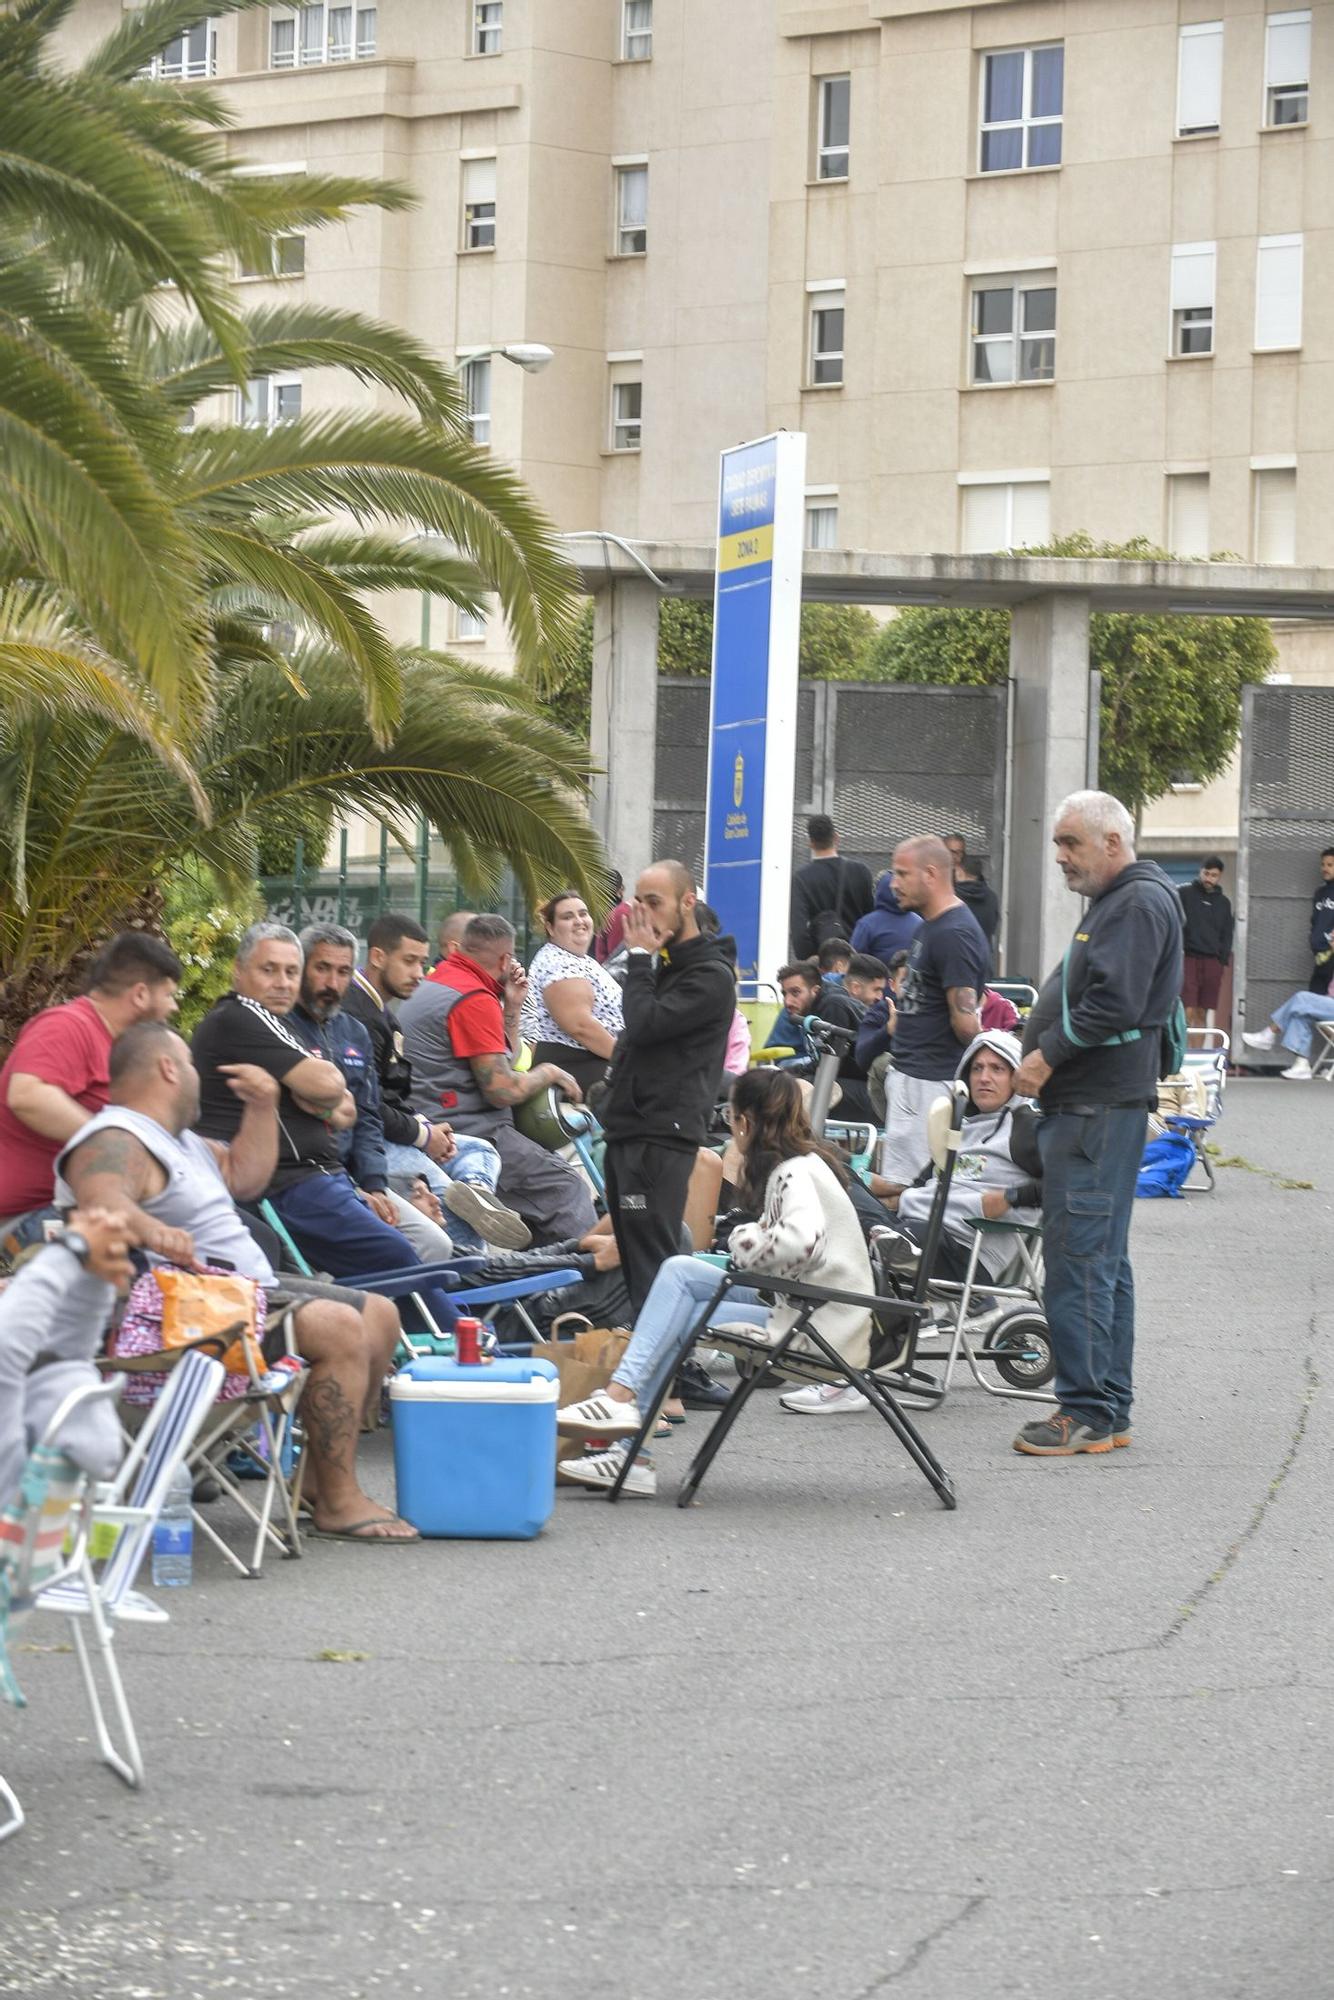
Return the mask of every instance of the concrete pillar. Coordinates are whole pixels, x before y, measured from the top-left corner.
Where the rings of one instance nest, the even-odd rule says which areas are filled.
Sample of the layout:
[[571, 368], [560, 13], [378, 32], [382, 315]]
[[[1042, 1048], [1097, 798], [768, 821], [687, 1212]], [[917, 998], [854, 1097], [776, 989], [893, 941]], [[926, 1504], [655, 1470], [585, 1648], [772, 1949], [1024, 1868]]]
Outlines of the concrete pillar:
[[1080, 913], [1080, 901], [1067, 889], [1054, 860], [1050, 837], [1056, 808], [1067, 794], [1085, 787], [1089, 716], [1089, 599], [1081, 596], [1051, 595], [1016, 606], [1011, 618], [1010, 671], [1016, 686], [1010, 780], [1011, 799], [1006, 936], [1006, 973], [1039, 983], [1059, 961]]
[[659, 592], [649, 580], [636, 578], [611, 582], [595, 593], [591, 711], [591, 750], [601, 774], [595, 778], [591, 811], [611, 864], [621, 871], [628, 886], [653, 858]]

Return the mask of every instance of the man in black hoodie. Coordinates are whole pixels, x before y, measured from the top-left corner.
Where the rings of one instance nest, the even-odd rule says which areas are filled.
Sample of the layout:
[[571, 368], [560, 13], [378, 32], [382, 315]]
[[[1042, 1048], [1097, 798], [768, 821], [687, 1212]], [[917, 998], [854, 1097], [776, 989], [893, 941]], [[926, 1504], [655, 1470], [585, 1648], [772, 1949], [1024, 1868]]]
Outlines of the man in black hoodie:
[[1056, 1363], [1057, 1409], [1050, 1418], [1023, 1426], [1014, 1448], [1039, 1457], [1105, 1452], [1130, 1443], [1134, 1325], [1133, 1277], [1127, 1247], [1137, 1176], [1162, 1063], [1163, 1030], [1174, 1014], [1182, 977], [1182, 918], [1175, 888], [1156, 864], [1135, 859], [1133, 822], [1122, 804], [1104, 792], [1079, 792], [1058, 810], [1053, 837], [1059, 865], [1070, 889], [1091, 900], [1061, 963], [1045, 983], [1025, 1027], [1023, 1063], [1015, 1079], [1016, 1093], [1040, 1098], [1045, 1274], [1044, 1301]]
[[1190, 1027], [1206, 1027], [1208, 1012], [1218, 1007], [1222, 976], [1231, 956], [1233, 940], [1233, 909], [1221, 886], [1224, 865], [1220, 857], [1210, 855], [1202, 864], [1197, 878], [1178, 891], [1184, 918], [1183, 1001]]
[[606, 1137], [606, 1196], [626, 1285], [636, 1312], [641, 1310], [662, 1261], [680, 1252], [687, 1186], [719, 1091], [727, 1039], [736, 1005], [734, 974], [716, 939], [702, 935], [696, 918], [697, 892], [688, 870], [677, 860], [657, 861], [640, 875], [623, 934], [629, 962], [623, 994], [624, 1021], [600, 1113]]

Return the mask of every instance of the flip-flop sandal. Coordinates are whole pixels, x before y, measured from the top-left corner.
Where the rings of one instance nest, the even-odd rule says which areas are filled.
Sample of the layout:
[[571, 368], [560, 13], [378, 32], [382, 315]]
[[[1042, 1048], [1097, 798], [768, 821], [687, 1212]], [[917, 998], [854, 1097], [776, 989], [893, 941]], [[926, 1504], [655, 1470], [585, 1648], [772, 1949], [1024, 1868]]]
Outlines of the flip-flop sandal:
[[672, 1427], [679, 1427], [687, 1422], [687, 1413], [674, 1414], [663, 1412], [663, 1420]]
[[662, 1439], [668, 1437], [672, 1434], [672, 1425], [670, 1419], [662, 1416], [657, 1423], [652, 1434], [655, 1439]]
[[414, 1529], [410, 1535], [404, 1536], [366, 1533], [366, 1530], [396, 1525], [410, 1526], [399, 1517], [373, 1517], [337, 1530], [325, 1530], [313, 1524], [309, 1532], [316, 1538], [375, 1546], [411, 1545], [421, 1540], [420, 1534]]

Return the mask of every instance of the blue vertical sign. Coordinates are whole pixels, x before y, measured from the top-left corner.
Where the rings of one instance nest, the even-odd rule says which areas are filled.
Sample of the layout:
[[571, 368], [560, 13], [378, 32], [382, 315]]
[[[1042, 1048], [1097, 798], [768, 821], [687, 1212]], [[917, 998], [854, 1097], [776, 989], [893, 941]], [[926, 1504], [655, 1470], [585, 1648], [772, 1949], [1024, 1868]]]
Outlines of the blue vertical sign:
[[791, 860], [805, 438], [800, 433], [782, 433], [724, 452], [721, 458], [705, 851], [705, 895], [736, 942], [742, 981], [771, 980], [786, 955]]

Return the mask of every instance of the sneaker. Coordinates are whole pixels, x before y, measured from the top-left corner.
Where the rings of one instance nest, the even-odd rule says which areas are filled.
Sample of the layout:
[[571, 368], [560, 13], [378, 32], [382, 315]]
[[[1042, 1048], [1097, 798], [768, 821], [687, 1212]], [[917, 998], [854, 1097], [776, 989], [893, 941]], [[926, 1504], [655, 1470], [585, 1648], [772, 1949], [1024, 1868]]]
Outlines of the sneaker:
[[1266, 1026], [1263, 1030], [1252, 1032], [1243, 1032], [1242, 1038], [1244, 1045], [1259, 1051], [1272, 1050], [1276, 1044], [1276, 1034], [1272, 1026]]
[[1049, 1418], [1024, 1425], [1014, 1441], [1014, 1449], [1020, 1453], [1042, 1456], [1070, 1456], [1082, 1453], [1095, 1454], [1109, 1453], [1113, 1448], [1111, 1430], [1097, 1431], [1074, 1414], [1057, 1410]]
[[531, 1234], [521, 1217], [501, 1204], [486, 1185], [478, 1182], [450, 1180], [443, 1198], [444, 1206], [468, 1225], [485, 1241], [503, 1249], [520, 1250], [527, 1248], [531, 1241]]
[[730, 1400], [731, 1393], [726, 1386], [713, 1380], [696, 1359], [690, 1358], [681, 1364], [677, 1378], [679, 1395], [687, 1409], [720, 1408]]
[[1120, 1429], [1114, 1429], [1111, 1435], [1111, 1441], [1114, 1448], [1127, 1448], [1132, 1444], [1132, 1430], [1128, 1427]]
[[800, 1414], [831, 1414], [852, 1413], [867, 1410], [870, 1406], [867, 1398], [850, 1383], [812, 1384], [780, 1396], [780, 1406], [790, 1412]]
[[630, 1438], [640, 1429], [643, 1419], [637, 1403], [617, 1401], [600, 1392], [582, 1402], [565, 1406], [557, 1411], [557, 1429], [559, 1434], [576, 1438]]
[[1298, 1057], [1293, 1064], [1281, 1072], [1284, 1078], [1292, 1080], [1312, 1080], [1312, 1067], [1308, 1059], [1303, 1057]]
[[[594, 1489], [607, 1490], [613, 1485], [621, 1470], [624, 1458], [624, 1449], [588, 1454], [581, 1458], [561, 1461], [557, 1469], [565, 1479]], [[641, 1456], [634, 1461], [621, 1489], [626, 1494], [644, 1497], [654, 1497], [656, 1493], [656, 1473], [651, 1464]]]

